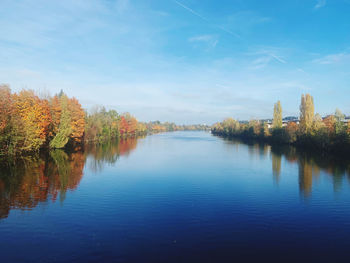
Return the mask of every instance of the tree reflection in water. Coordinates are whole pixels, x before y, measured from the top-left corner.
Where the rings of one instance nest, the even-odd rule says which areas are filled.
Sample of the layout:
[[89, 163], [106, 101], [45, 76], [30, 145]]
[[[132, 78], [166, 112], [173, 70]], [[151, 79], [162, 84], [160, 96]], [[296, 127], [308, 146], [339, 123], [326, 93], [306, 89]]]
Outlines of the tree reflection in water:
[[278, 146], [277, 145], [271, 146], [266, 144], [245, 142], [237, 139], [224, 139], [229, 146], [237, 150], [240, 146], [245, 145], [248, 147], [248, 152], [251, 159], [255, 158], [264, 159], [269, 156], [271, 156], [273, 181], [278, 185], [283, 175], [282, 164], [282, 160], [285, 160], [289, 163], [297, 163], [298, 167], [298, 171], [299, 191], [302, 197], [307, 198], [311, 196], [313, 182], [319, 180], [321, 172], [327, 176], [330, 177], [333, 185], [334, 192], [340, 191], [343, 182], [346, 177], [350, 183], [350, 162], [347, 160], [341, 160], [338, 158], [323, 155], [317, 152], [303, 151], [291, 146], [286, 145]]
[[83, 176], [83, 171], [87, 156], [93, 157], [91, 163], [93, 170], [101, 170], [104, 163], [114, 164], [121, 155], [127, 155], [137, 146], [137, 139], [131, 138], [119, 142], [97, 145], [92, 145], [86, 148], [85, 151], [78, 151], [70, 153], [58, 149], [50, 151], [50, 153], [44, 156], [32, 158], [25, 158], [9, 161], [2, 161], [0, 169], [0, 218], [6, 218], [11, 209], [31, 210], [39, 204], [50, 200], [54, 202], [59, 198], [60, 202], [64, 202], [67, 191], [72, 191], [77, 188]]
[[129, 138], [124, 140], [116, 141], [112, 141], [102, 144], [91, 144], [86, 147], [86, 151], [87, 157], [93, 157], [89, 159], [89, 168], [93, 171], [98, 172], [102, 171], [105, 164], [112, 164], [116, 163], [120, 156], [124, 155], [128, 156], [130, 152], [136, 148], [137, 144], [137, 138]]
[[282, 156], [273, 152], [272, 153], [271, 155], [272, 159], [272, 166], [274, 182], [275, 181], [277, 185], [278, 184], [280, 179], [281, 170]]
[[280, 176], [281, 172], [281, 163], [282, 157], [290, 163], [298, 163], [298, 169], [299, 191], [302, 196], [306, 198], [311, 195], [313, 182], [319, 180], [321, 172], [331, 178], [333, 183], [334, 192], [338, 192], [345, 177], [349, 179], [349, 162], [345, 160], [333, 159], [329, 156], [325, 156], [319, 153], [315, 153], [303, 151], [298, 151], [295, 147], [285, 146], [280, 147], [274, 146], [271, 148], [272, 164], [272, 168], [274, 176], [276, 175]]
[[[87, 167], [93, 171], [100, 172], [106, 164], [115, 164], [121, 155], [127, 155], [137, 147], [137, 139], [133, 138], [129, 139], [97, 145], [90, 145], [86, 147], [84, 151], [80, 150], [75, 152], [69, 153], [59, 150], [54, 150], [44, 156], [33, 158], [23, 158], [18, 160], [8, 161], [1, 161], [0, 174], [0, 218], [6, 218], [11, 209], [29, 210], [35, 207], [40, 203], [46, 202], [50, 199], [53, 203], [58, 199], [63, 203], [67, 192], [75, 190], [78, 186], [83, 176], [83, 171], [88, 159]], [[350, 166], [348, 162], [336, 160], [318, 154], [298, 151], [296, 148], [287, 146], [280, 147], [263, 144], [244, 144], [240, 141], [228, 140], [226, 145], [227, 149], [240, 151], [247, 147], [250, 158], [265, 161], [271, 160], [272, 176], [274, 182], [279, 185], [283, 179], [283, 171], [284, 167], [283, 162], [294, 163], [298, 165], [298, 181], [300, 195], [305, 198], [311, 197], [312, 192], [313, 183], [319, 179], [321, 174], [330, 178], [333, 185], [334, 192], [340, 191], [343, 182], [346, 177], [349, 181]]]

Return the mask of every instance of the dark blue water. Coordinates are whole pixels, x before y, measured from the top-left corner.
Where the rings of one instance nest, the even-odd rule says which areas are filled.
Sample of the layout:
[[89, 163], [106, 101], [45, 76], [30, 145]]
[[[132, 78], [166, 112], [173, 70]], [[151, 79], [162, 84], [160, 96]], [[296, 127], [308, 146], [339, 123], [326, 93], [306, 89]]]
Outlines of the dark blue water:
[[176, 132], [161, 134], [88, 148], [84, 152], [66, 153], [58, 150], [40, 158], [20, 160], [15, 163], [2, 163], [0, 175], [0, 262], [322, 262], [349, 262], [350, 234], [350, 202], [349, 165], [329, 158], [302, 152], [290, 147], [271, 147], [267, 145], [250, 145], [222, 139], [205, 132]]

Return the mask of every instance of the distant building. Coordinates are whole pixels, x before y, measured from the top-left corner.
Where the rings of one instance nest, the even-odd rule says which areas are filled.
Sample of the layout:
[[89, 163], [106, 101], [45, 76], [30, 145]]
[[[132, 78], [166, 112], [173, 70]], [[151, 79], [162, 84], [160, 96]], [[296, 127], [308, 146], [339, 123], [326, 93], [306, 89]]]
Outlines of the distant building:
[[346, 117], [346, 118], [341, 121], [346, 124], [350, 123], [350, 117]]
[[[291, 116], [287, 116], [282, 119], [282, 127], [286, 127], [288, 124], [289, 123], [293, 122], [297, 124], [298, 125], [300, 124], [300, 120], [299, 117]], [[273, 119], [263, 119], [259, 121], [262, 123], [266, 123], [269, 129], [273, 127], [272, 124]], [[350, 116], [347, 116], [341, 121], [345, 124], [349, 124], [350, 122]], [[332, 115], [328, 115], [324, 117], [322, 117], [323, 120]]]
[[[340, 121], [343, 122], [345, 124], [346, 124], [350, 123], [350, 116], [346, 116], [345, 118]], [[333, 115], [328, 115], [324, 117], [322, 117], [322, 120], [324, 120], [329, 117], [331, 116], [335, 116]]]
[[283, 121], [288, 122], [299, 122], [299, 117], [291, 116], [286, 116], [288, 117], [284, 117], [283, 120]]
[[[290, 122], [295, 122], [296, 124], [300, 124], [298, 123], [300, 122], [298, 117], [290, 116], [283, 118], [282, 121], [282, 127], [286, 127]], [[267, 120], [263, 120], [261, 121], [267, 123], [267, 126], [269, 129], [272, 128], [272, 120], [270, 119]]]

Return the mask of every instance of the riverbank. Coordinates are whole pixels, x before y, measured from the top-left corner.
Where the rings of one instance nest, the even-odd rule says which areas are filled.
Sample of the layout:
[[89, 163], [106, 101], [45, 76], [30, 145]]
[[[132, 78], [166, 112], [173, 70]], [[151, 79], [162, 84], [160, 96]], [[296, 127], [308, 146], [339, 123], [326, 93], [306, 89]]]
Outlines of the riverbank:
[[349, 137], [345, 134], [337, 136], [329, 136], [329, 134], [325, 134], [324, 136], [301, 135], [297, 135], [291, 136], [286, 129], [280, 129], [278, 130], [271, 131], [270, 135], [266, 135], [262, 134], [258, 135], [252, 134], [248, 132], [235, 133], [229, 134], [231, 133], [220, 132], [213, 130], [211, 132], [213, 135], [223, 137], [223, 138], [239, 140], [246, 143], [266, 143], [272, 146], [291, 146], [296, 147], [300, 151], [312, 152], [316, 152], [324, 156], [329, 156], [329, 158], [336, 158], [345, 159], [349, 160], [350, 152], [350, 146]]

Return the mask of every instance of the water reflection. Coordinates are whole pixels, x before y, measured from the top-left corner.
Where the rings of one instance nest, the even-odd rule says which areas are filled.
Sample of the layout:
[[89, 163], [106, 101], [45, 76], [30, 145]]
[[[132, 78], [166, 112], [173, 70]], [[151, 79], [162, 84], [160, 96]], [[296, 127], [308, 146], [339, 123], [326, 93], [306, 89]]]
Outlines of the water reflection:
[[271, 155], [272, 159], [272, 165], [273, 175], [274, 181], [278, 184], [280, 179], [281, 169], [282, 160], [282, 156], [273, 152], [272, 153]]
[[[77, 188], [83, 176], [84, 166], [92, 171], [99, 172], [108, 164], [112, 165], [116, 163], [121, 155], [127, 155], [137, 147], [137, 139], [129, 139], [118, 142], [111, 142], [100, 145], [90, 145], [83, 151], [68, 153], [61, 150], [55, 150], [43, 156], [34, 158], [26, 158], [10, 162], [0, 162], [0, 218], [6, 218], [11, 209], [29, 210], [44, 202], [55, 201], [63, 202], [68, 191], [72, 191]], [[309, 198], [313, 190], [313, 184], [322, 178], [326, 178], [332, 185], [335, 193], [340, 192], [343, 182], [350, 179], [349, 175], [350, 167], [348, 162], [337, 160], [318, 154], [298, 151], [296, 148], [287, 146], [280, 147], [263, 144], [248, 144], [233, 140], [225, 141], [224, 145], [219, 141], [213, 140], [212, 143], [221, 151], [235, 151], [239, 155], [246, 154], [249, 159], [260, 164], [267, 164], [267, 172], [271, 172], [271, 179], [277, 187], [280, 187], [284, 177], [290, 174], [297, 176], [298, 180], [290, 184], [290, 187], [297, 187], [302, 198]], [[230, 163], [230, 157], [224, 160]]]
[[97, 172], [101, 172], [105, 164], [112, 164], [116, 163], [120, 156], [124, 155], [128, 156], [130, 152], [136, 148], [137, 144], [137, 138], [129, 138], [118, 142], [116, 141], [108, 142], [104, 144], [96, 145], [89, 145], [86, 149], [87, 157], [91, 157], [88, 165], [90, 170]]
[[318, 181], [321, 173], [331, 179], [335, 193], [339, 192], [345, 179], [350, 183], [350, 162], [347, 160], [321, 154], [322, 153], [298, 150], [297, 148], [289, 146], [272, 146], [265, 144], [244, 142], [239, 140], [225, 139], [226, 144], [233, 148], [237, 151], [241, 151], [242, 146], [248, 147], [248, 152], [251, 159], [259, 158], [261, 161], [270, 157], [272, 165], [272, 171], [273, 181], [278, 185], [283, 175], [283, 168], [282, 161], [285, 160], [290, 164], [296, 163], [298, 166], [298, 175], [299, 191], [302, 197], [307, 198], [311, 196], [313, 183]]
[[71, 153], [67, 153], [62, 150], [53, 150], [48, 154], [43, 156], [32, 158], [25, 158], [9, 161], [1, 161], [0, 174], [0, 218], [7, 218], [11, 209], [29, 210], [35, 207], [40, 203], [46, 202], [50, 200], [54, 203], [58, 198], [61, 203], [65, 200], [67, 191], [72, 191], [77, 188], [83, 176], [84, 167], [87, 159], [91, 159], [92, 161], [89, 168], [95, 171], [100, 171], [104, 163], [115, 164], [121, 155], [127, 155], [137, 146], [137, 139], [131, 138], [117, 142], [112, 142], [102, 145], [91, 145], [84, 150]]

